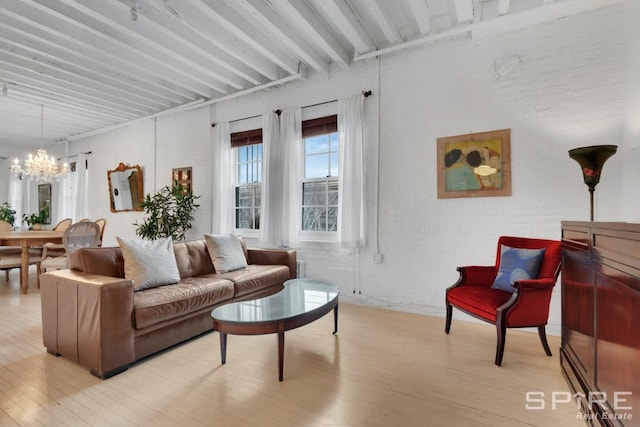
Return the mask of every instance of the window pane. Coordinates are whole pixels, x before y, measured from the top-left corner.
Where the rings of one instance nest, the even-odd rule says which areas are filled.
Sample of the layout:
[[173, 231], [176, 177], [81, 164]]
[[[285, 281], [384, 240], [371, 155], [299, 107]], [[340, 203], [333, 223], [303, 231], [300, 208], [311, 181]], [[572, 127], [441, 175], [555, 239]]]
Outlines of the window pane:
[[338, 152], [339, 150], [339, 135], [336, 131], [335, 133], [330, 134], [330, 138], [331, 150], [333, 152]]
[[247, 148], [249, 147], [239, 147], [238, 150], [238, 158], [239, 162], [246, 162], [247, 160]]
[[256, 185], [255, 187], [254, 185], [255, 201], [255, 205], [256, 207], [260, 207], [261, 205], [261, 187], [260, 185]]
[[328, 216], [327, 231], [337, 231], [337, 209], [336, 207], [332, 207], [328, 209]]
[[310, 137], [305, 139], [305, 154], [324, 153], [328, 152], [329, 147], [328, 142], [328, 135], [317, 135], [319, 136]]
[[259, 229], [260, 227], [260, 210], [258, 209], [254, 209], [254, 229]]
[[328, 205], [331, 206], [337, 206], [338, 204], [338, 181], [329, 181], [328, 186]]
[[331, 156], [331, 167], [330, 176], [335, 177], [339, 176], [339, 154], [337, 153], [332, 153]]
[[303, 184], [303, 206], [316, 205], [325, 206], [326, 202], [326, 186], [325, 182], [308, 182]]
[[307, 156], [305, 162], [305, 178], [313, 178], [326, 177], [329, 175], [328, 166], [328, 158], [326, 154], [321, 155]]
[[248, 166], [245, 162], [244, 164], [240, 164], [238, 168], [238, 182], [241, 183], [248, 183]]
[[253, 219], [252, 215], [253, 209], [247, 208], [242, 209], [236, 209], [236, 228], [240, 228], [251, 229], [253, 228]]
[[244, 207], [253, 206], [253, 188], [249, 186], [245, 186], [241, 187], [236, 187], [236, 207]]
[[308, 231], [326, 231], [326, 208], [303, 208], [303, 230]]

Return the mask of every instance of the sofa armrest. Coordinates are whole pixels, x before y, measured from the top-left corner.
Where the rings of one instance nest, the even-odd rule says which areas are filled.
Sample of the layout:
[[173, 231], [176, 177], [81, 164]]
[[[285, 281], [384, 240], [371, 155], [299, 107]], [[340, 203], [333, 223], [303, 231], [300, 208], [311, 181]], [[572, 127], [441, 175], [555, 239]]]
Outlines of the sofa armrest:
[[290, 273], [289, 278], [294, 280], [297, 276], [297, 265], [296, 250], [278, 249], [254, 248], [247, 248], [248, 256], [248, 264], [265, 265], [285, 265], [289, 267], [289, 271]]
[[133, 281], [72, 270], [59, 270], [41, 274], [41, 295], [43, 342], [49, 353], [61, 355], [89, 368], [91, 373], [100, 378], [106, 378], [127, 369], [130, 363], [135, 360], [134, 343], [134, 332], [132, 323], [133, 309]]

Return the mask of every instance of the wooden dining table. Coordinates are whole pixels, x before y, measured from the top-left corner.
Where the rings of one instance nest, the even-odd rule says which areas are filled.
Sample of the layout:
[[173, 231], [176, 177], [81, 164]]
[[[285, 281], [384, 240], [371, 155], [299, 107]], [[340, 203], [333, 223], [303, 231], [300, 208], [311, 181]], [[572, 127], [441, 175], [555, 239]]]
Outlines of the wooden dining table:
[[28, 279], [29, 275], [28, 271], [29, 265], [29, 248], [42, 246], [46, 243], [62, 243], [63, 231], [11, 231], [9, 232], [0, 232], [0, 246], [8, 246], [21, 247], [20, 287], [21, 293], [26, 294], [28, 290]]

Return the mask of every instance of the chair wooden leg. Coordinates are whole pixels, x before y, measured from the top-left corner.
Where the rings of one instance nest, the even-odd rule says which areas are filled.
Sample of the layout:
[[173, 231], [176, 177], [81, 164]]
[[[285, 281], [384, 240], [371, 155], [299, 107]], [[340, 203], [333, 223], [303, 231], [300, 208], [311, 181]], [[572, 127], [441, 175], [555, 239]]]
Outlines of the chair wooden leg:
[[552, 353], [548, 344], [546, 336], [545, 326], [538, 326], [538, 331], [540, 339], [544, 349], [547, 356], [552, 356]]
[[11, 270], [7, 269], [5, 271], [5, 279], [8, 283], [9, 279], [9, 271]]
[[502, 362], [503, 357], [505, 344], [506, 334], [506, 327], [502, 325], [500, 321], [496, 322], [497, 338], [497, 345], [496, 349], [495, 364], [500, 367]]
[[446, 314], [445, 333], [449, 335], [451, 325], [452, 317], [452, 305], [447, 302], [446, 303]]

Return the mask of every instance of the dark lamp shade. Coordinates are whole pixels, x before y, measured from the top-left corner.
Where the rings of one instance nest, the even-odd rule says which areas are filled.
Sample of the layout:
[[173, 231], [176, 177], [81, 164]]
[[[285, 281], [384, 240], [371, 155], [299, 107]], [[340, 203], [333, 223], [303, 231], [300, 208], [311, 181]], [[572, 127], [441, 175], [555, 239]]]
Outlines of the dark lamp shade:
[[572, 149], [568, 152], [570, 157], [578, 162], [581, 168], [584, 182], [588, 187], [590, 195], [590, 220], [594, 221], [594, 199], [593, 197], [596, 185], [599, 183], [602, 168], [607, 159], [616, 153], [618, 147], [614, 145], [599, 145], [597, 146], [590, 146]]
[[615, 154], [617, 150], [617, 146], [613, 145], [599, 145], [597, 146], [591, 146], [572, 149], [568, 152], [570, 157], [578, 162], [581, 168], [583, 175], [584, 183], [589, 186], [591, 192], [599, 182], [602, 168], [607, 159]]

